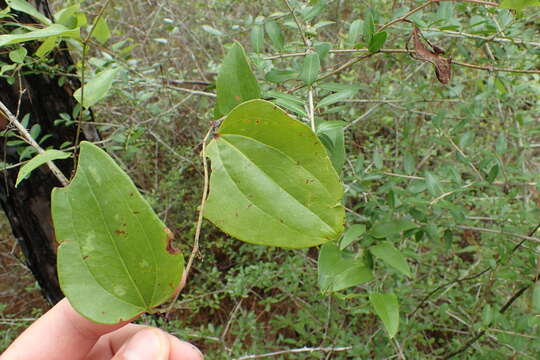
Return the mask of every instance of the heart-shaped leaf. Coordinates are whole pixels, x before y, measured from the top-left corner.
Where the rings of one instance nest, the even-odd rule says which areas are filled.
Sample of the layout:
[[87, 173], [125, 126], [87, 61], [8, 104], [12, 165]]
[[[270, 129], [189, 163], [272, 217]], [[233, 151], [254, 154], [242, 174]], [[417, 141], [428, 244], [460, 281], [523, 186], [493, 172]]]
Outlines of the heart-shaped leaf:
[[214, 139], [207, 148], [207, 154], [212, 162], [212, 175], [210, 181], [210, 192], [205, 209], [205, 216], [225, 232], [245, 242], [289, 248], [300, 248], [314, 246], [337, 238], [343, 230], [344, 209], [340, 202], [343, 195], [343, 187], [322, 144], [308, 126], [292, 118], [274, 104], [263, 100], [253, 100], [244, 103], [235, 108], [222, 123]]
[[224, 59], [221, 65], [216, 82], [217, 98], [217, 102], [215, 112], [217, 118], [226, 115], [236, 106], [245, 101], [261, 97], [260, 89], [256, 79], [251, 70], [247, 57], [243, 48], [239, 43], [235, 42], [231, 47]]
[[103, 150], [88, 142], [82, 142], [77, 174], [68, 187], [52, 190], [52, 213], [56, 236], [60, 244], [58, 251], [58, 271], [61, 288], [73, 307], [84, 316], [98, 323], [115, 323], [132, 318], [161, 304], [172, 296], [177, 288], [183, 272], [183, 257], [171, 247], [171, 234], [137, 190], [130, 179]]
[[371, 293], [369, 296], [370, 302], [374, 308], [376, 313], [382, 321], [387, 331], [390, 338], [393, 338], [396, 334], [398, 330], [399, 326], [399, 304], [396, 295], [392, 293]]
[[319, 286], [323, 292], [332, 291], [338, 291], [370, 281], [373, 279], [372, 271], [367, 267], [361, 259], [355, 259], [347, 256], [333, 243], [326, 243], [321, 248], [318, 261], [318, 270]]

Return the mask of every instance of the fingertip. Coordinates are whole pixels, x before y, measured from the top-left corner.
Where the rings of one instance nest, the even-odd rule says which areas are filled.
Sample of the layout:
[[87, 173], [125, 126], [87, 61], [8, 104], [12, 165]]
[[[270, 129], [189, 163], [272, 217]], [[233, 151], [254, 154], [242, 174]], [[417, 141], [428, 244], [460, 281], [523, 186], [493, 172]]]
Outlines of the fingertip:
[[187, 342], [180, 340], [176, 337], [172, 335], [168, 334], [170, 342], [171, 348], [170, 356], [169, 360], [176, 360], [180, 359], [185, 360], [204, 360], [204, 356], [200, 350], [195, 346]]

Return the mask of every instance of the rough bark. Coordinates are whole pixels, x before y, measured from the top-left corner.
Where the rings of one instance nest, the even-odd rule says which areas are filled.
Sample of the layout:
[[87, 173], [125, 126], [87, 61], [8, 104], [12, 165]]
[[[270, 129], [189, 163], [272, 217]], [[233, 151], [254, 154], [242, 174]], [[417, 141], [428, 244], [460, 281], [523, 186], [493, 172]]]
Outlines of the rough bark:
[[[56, 271], [56, 243], [51, 219], [50, 202], [51, 189], [60, 184], [47, 167], [43, 166], [34, 172], [15, 189], [15, 184], [18, 168], [2, 171], [0, 181], [0, 203], [11, 225], [12, 231], [25, 257], [25, 261], [38, 282], [45, 297], [50, 303], [57, 303], [63, 296], [58, 283]], [[60, 119], [60, 113], [72, 114], [76, 104], [72, 96], [73, 90], [79, 86], [78, 82], [74, 77], [59, 86], [58, 76], [53, 74], [36, 73], [23, 69], [15, 75], [16, 82], [11, 86], [5, 79], [0, 78], [0, 100], [20, 119], [30, 113], [30, 126], [38, 123], [41, 127], [41, 136], [48, 134], [53, 135], [41, 144], [44, 148], [52, 147], [57, 149], [66, 142], [74, 143], [76, 135], [76, 126], [54, 125], [55, 120]], [[12, 164], [20, 162], [16, 146], [8, 146], [6, 137], [2, 136], [0, 140], [0, 160]], [[65, 48], [53, 55], [55, 64], [61, 65], [66, 73], [73, 62]], [[69, 178], [73, 169], [73, 159], [58, 161], [58, 165], [65, 175]], [[34, 5], [50, 18], [49, 8], [45, 0], [34, 0]], [[18, 20], [24, 23], [30, 23], [34, 20], [21, 13]], [[8, 122], [0, 116], [0, 129], [10, 128]], [[26, 44], [30, 55], [38, 44]], [[0, 55], [0, 60], [9, 63], [5, 56]], [[0, 8], [5, 8], [5, 2], [0, 0]], [[81, 133], [81, 140], [85, 138]]]

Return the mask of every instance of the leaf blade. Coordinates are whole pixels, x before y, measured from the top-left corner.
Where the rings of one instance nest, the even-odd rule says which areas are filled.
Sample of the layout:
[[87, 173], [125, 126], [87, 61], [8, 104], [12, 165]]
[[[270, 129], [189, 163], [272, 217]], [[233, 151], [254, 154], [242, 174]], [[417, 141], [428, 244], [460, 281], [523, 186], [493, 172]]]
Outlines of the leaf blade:
[[16, 181], [15, 187], [28, 176], [31, 172], [47, 162], [55, 160], [65, 159], [71, 156], [71, 154], [57, 150], [51, 149], [37, 155], [19, 169], [19, 172]]

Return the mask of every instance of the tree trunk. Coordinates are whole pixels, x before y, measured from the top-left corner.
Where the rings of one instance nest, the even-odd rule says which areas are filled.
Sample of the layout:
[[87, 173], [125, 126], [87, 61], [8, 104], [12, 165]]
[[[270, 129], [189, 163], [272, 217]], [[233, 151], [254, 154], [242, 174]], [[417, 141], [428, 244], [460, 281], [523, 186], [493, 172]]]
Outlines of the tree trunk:
[[[51, 190], [56, 186], [62, 186], [45, 165], [36, 170], [15, 189], [15, 183], [19, 168], [4, 170], [0, 182], [0, 202], [11, 225], [12, 231], [25, 257], [26, 262], [39, 284], [43, 294], [50, 303], [57, 303], [63, 296], [59, 286], [56, 270], [56, 243], [52, 223], [50, 206]], [[74, 77], [69, 77], [59, 86], [59, 76], [52, 74], [36, 73], [25, 68], [15, 74], [11, 74], [16, 80], [11, 86], [5, 78], [0, 78], [0, 99], [20, 121], [28, 114], [30, 115], [29, 129], [35, 124], [40, 124], [41, 130], [38, 141], [47, 133], [51, 136], [41, 143], [41, 147], [58, 149], [65, 143], [73, 144], [76, 137], [76, 126], [55, 125], [55, 120], [60, 119], [60, 113], [72, 114], [76, 103], [72, 96], [73, 90], [79, 87], [79, 81]], [[17, 147], [28, 145], [9, 146], [7, 137], [0, 137], [0, 160], [11, 165], [20, 162]], [[70, 72], [69, 66], [74, 63], [65, 47], [52, 55], [56, 64], [61, 66], [64, 72]], [[69, 179], [74, 165], [72, 158], [58, 162], [60, 168]], [[46, 0], [34, 0], [34, 4], [41, 12], [50, 17], [50, 12]], [[31, 17], [20, 13], [17, 20], [26, 24], [35, 22]], [[0, 126], [1, 130], [10, 128], [8, 121], [0, 115]], [[38, 44], [25, 44], [30, 55], [34, 52]], [[4, 55], [0, 55], [0, 60], [8, 63], [12, 62]], [[6, 8], [5, 0], [0, 0], [0, 8]], [[81, 140], [86, 137], [81, 133]], [[90, 140], [97, 140], [92, 135]]]

